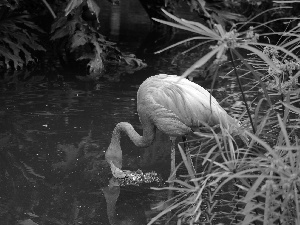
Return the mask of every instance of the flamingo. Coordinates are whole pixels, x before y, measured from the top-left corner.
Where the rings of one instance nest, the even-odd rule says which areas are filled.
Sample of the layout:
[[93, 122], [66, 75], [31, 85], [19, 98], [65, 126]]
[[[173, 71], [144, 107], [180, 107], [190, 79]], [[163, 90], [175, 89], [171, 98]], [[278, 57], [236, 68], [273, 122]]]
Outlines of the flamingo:
[[174, 75], [159, 74], [159, 75], [152, 76], [145, 80], [140, 86], [137, 93], [137, 110], [143, 129], [143, 135], [141, 136], [137, 133], [131, 124], [127, 122], [121, 122], [117, 124], [113, 131], [110, 144], [105, 154], [106, 161], [110, 164], [112, 172], [114, 177], [122, 177], [126, 176], [121, 169], [122, 167], [122, 152], [120, 144], [120, 132], [126, 133], [134, 144], [138, 147], [148, 147], [154, 140], [156, 128], [169, 136], [171, 141], [171, 177], [175, 170], [175, 138], [180, 137], [194, 132], [192, 131], [204, 122], [212, 126], [219, 124], [226, 128], [232, 127], [236, 128], [240, 127], [239, 122], [227, 114], [227, 113], [219, 104], [215, 98], [211, 96], [209, 92], [199, 85], [184, 78]]

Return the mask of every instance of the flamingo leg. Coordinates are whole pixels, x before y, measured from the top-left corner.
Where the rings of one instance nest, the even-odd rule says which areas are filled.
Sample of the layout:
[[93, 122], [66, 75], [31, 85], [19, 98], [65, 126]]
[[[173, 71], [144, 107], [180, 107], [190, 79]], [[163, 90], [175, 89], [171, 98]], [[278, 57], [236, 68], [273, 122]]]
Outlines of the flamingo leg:
[[173, 182], [176, 176], [175, 167], [176, 166], [175, 163], [175, 142], [176, 138], [172, 137], [170, 137], [171, 143], [171, 162], [170, 177], [169, 179], [171, 182], [169, 186], [172, 187], [174, 186], [174, 182]]
[[[172, 187], [174, 186], [174, 182], [172, 181], [176, 178], [176, 174], [175, 167], [176, 167], [175, 160], [175, 152], [176, 144], [175, 142], [176, 138], [174, 137], [170, 137], [171, 143], [171, 165], [169, 181], [171, 181], [169, 186]], [[195, 173], [195, 171], [193, 165], [193, 164], [189, 150], [187, 148], [186, 139], [187, 141], [186, 137], [182, 137], [184, 145], [184, 149], [186, 153], [186, 157], [189, 164], [190, 166], [191, 164]]]
[[192, 166], [191, 167], [193, 170], [193, 174], [196, 174], [195, 168], [193, 163], [189, 148], [188, 148], [187, 144], [187, 140], [186, 136], [182, 136], [183, 143], [185, 154], [186, 152], [186, 156], [188, 164]]
[[[176, 172], [175, 167], [176, 169], [175, 158], [175, 152], [176, 142], [175, 144], [176, 137], [170, 137], [171, 143], [171, 165], [169, 181], [170, 181], [169, 186], [170, 187], [174, 187], [174, 181], [176, 177]], [[192, 170], [193, 174], [195, 174], [195, 170], [193, 164], [189, 150], [187, 150], [186, 138], [184, 138], [184, 149], [186, 153], [186, 157], [183, 158], [183, 160], [186, 160], [189, 165], [191, 165]], [[169, 190], [168, 197], [169, 199], [173, 197], [173, 194], [171, 190]]]
[[[171, 145], [171, 166], [169, 179], [170, 183], [169, 182], [169, 187], [174, 187], [174, 180], [176, 176], [175, 169], [175, 142], [176, 138], [172, 137], [170, 137]], [[171, 199], [173, 196], [173, 191], [169, 189], [168, 192], [168, 199]]]

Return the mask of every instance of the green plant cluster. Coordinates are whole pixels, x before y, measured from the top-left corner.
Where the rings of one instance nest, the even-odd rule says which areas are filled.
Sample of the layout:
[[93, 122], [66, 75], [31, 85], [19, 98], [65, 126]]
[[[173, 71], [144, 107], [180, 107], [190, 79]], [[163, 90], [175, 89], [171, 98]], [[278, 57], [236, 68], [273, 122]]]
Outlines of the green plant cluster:
[[2, 0], [0, 3], [0, 68], [13, 69], [20, 69], [27, 65], [31, 62], [34, 62], [38, 59], [33, 57], [33, 51], [45, 51], [44, 47], [40, 44], [40, 40], [38, 34], [43, 33], [43, 31], [31, 21], [30, 16], [26, 11], [22, 11], [18, 10], [20, 5], [18, 1], [6, 1]]
[[[288, 25], [284, 31], [275, 31], [268, 25], [278, 19], [268, 21], [262, 24], [253, 25], [253, 18], [245, 23], [234, 24], [227, 32], [227, 28], [211, 18], [212, 29], [197, 22], [180, 19], [164, 11], [174, 22], [155, 19], [157, 21], [181, 29], [192, 32], [194, 36], [167, 47], [160, 52], [184, 43], [197, 40], [201, 43], [191, 48], [187, 52], [207, 44], [211, 45], [209, 52], [197, 61], [183, 73], [184, 77], [213, 59], [220, 68], [229, 58], [232, 68], [231, 72], [237, 79], [246, 111], [241, 114], [242, 126], [237, 136], [230, 136], [231, 132], [222, 126], [219, 133], [213, 128], [206, 126], [204, 136], [202, 132], [195, 132], [198, 137], [189, 143], [189, 151], [194, 162], [187, 160], [188, 155], [184, 151], [182, 145], [178, 145], [187, 174], [177, 179], [174, 186], [164, 188], [175, 192], [175, 196], [168, 200], [168, 206], [148, 223], [152, 224], [172, 210], [177, 218], [177, 224], [219, 223], [232, 224], [300, 224], [300, 130], [299, 86], [300, 64], [298, 49], [300, 44], [299, 27], [293, 23], [296, 18], [292, 17], [280, 19]], [[260, 96], [255, 107], [251, 106], [246, 97], [254, 89]], [[269, 36], [276, 36], [279, 41], [275, 44], [267, 43], [261, 40], [270, 40]], [[243, 85], [241, 79], [246, 77], [250, 81], [249, 85]], [[249, 53], [249, 58], [245, 58], [240, 52], [241, 49]], [[260, 27], [266, 27], [268, 31], [262, 31]], [[216, 71], [214, 80], [219, 79]], [[248, 86], [252, 87], [248, 90], [243, 90]]]
[[99, 33], [92, 27], [87, 24], [78, 14], [73, 15], [65, 16], [59, 18], [52, 26], [52, 34], [51, 40], [55, 40], [62, 39], [68, 50], [69, 48], [71, 52], [77, 49], [81, 50], [85, 47], [91, 47], [90, 51], [87, 49], [85, 49], [84, 53], [78, 57], [78, 60], [89, 59], [88, 65], [90, 68], [90, 72], [101, 72], [104, 66], [103, 63], [103, 59], [107, 53], [111, 50], [118, 51], [114, 46], [113, 47], [114, 43], [107, 41], [104, 36]]
[[[49, 3], [45, 0], [38, 2], [30, 2], [19, 0], [0, 0], [0, 26], [1, 30], [0, 47], [0, 67], [3, 69], [20, 69], [32, 62], [36, 62], [39, 59], [35, 55], [35, 51], [45, 51], [45, 46], [42, 46], [41, 36], [42, 30], [32, 22], [32, 17], [43, 18], [46, 14], [51, 15], [56, 20], [52, 25], [52, 33], [51, 40], [54, 41], [60, 55], [65, 55], [73, 52], [76, 60], [84, 60], [88, 67], [91, 74], [96, 73], [101, 73], [106, 62], [113, 60], [114, 64], [118, 63], [122, 65], [134, 67], [134, 70], [142, 68], [146, 65], [138, 59], [127, 63], [128, 61], [112, 42], [107, 41], [105, 37], [99, 33], [98, 28], [100, 24], [99, 17], [100, 8], [97, 0], [56, 0]], [[293, 7], [280, 7], [275, 11], [270, 10], [262, 14], [260, 8], [268, 9], [273, 6], [280, 4], [284, 6], [290, 6], [291, 3], [279, 3], [266, 0], [256, 1], [243, 0], [243, 1], [226, 0], [222, 1], [207, 1], [186, 0], [192, 10], [197, 12], [205, 17], [212, 29], [215, 21], [220, 25], [224, 27], [233, 22], [244, 22], [246, 18], [234, 12], [239, 12], [247, 10], [251, 7], [251, 13], [260, 15], [255, 17], [255, 23], [262, 17], [268, 13], [272, 18], [276, 18], [280, 15], [296, 15], [297, 10]], [[152, 3], [158, 6], [168, 5], [174, 8], [179, 6], [179, 0], [163, 0]], [[239, 35], [233, 28], [230, 32], [226, 32], [223, 38], [227, 35]], [[38, 7], [38, 12], [31, 7]], [[236, 38], [226, 37], [232, 40]]]
[[[124, 54], [116, 47], [115, 43], [109, 41], [97, 30], [100, 26], [99, 16], [100, 8], [97, 1], [93, 0], [70, 0], [67, 5], [64, 0], [56, 0], [50, 4], [45, 0], [38, 2], [29, 2], [18, 0], [14, 1], [0, 0], [0, 69], [10, 69], [17, 70], [37, 61], [38, 59], [35, 55], [36, 51], [46, 51], [44, 47], [40, 44], [44, 38], [45, 43], [51, 43], [52, 48], [47, 51], [50, 54], [57, 54], [63, 66], [73, 61], [82, 60], [84, 65], [89, 68], [89, 74], [98, 76], [104, 71], [104, 65], [108, 63], [117, 64], [126, 67], [127, 71], [129, 66], [133, 71], [143, 68], [147, 65], [134, 56]], [[51, 35], [49, 39], [45, 36], [40, 36], [45, 32], [36, 25], [32, 20], [40, 18], [44, 18], [46, 14], [51, 14], [54, 20], [51, 27]], [[33, 7], [44, 8], [40, 13], [32, 10]], [[42, 23], [38, 21], [46, 29], [49, 24]]]
[[52, 35], [51, 40], [56, 42], [60, 49], [64, 49], [75, 54], [75, 60], [85, 60], [89, 69], [89, 77], [92, 79], [96, 78], [101, 75], [106, 64], [114, 64], [129, 66], [134, 70], [141, 69], [147, 65], [133, 55], [125, 55], [116, 47], [115, 43], [109, 41], [99, 32], [98, 28], [100, 25], [99, 16], [100, 8], [96, 0], [88, 0], [84, 1], [78, 0], [71, 0], [67, 6], [66, 6], [64, 15], [59, 16], [57, 20], [53, 24], [51, 30]]
[[287, 94], [292, 90], [296, 90], [299, 94], [299, 87], [297, 86], [300, 73], [298, 73], [300, 70], [300, 62], [293, 59], [290, 60], [282, 58], [279, 53], [275, 48], [267, 47], [265, 47], [263, 53], [269, 57], [270, 58], [271, 58], [275, 65], [278, 69], [278, 71], [277, 71], [270, 67], [268, 70], [268, 74], [271, 78], [266, 81], [267, 88], [271, 90], [275, 90], [280, 93]]

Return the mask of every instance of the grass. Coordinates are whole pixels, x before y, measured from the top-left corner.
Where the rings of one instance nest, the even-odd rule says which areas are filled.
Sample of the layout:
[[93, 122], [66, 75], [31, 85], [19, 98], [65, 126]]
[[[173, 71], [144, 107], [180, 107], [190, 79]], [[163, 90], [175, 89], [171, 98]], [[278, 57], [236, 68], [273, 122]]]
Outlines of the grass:
[[[292, 135], [290, 131], [292, 123], [286, 122], [277, 113], [277, 118], [280, 131], [278, 134], [276, 144], [272, 145], [250, 132], [246, 131], [246, 133], [249, 138], [249, 144], [240, 149], [234, 139], [223, 129], [223, 135], [215, 135], [213, 140], [211, 137], [201, 137], [201, 145], [197, 145], [191, 149], [192, 157], [201, 160], [201, 166], [195, 170], [202, 171], [195, 174], [191, 172], [187, 175], [180, 177], [174, 181], [175, 185], [172, 189], [176, 194], [174, 198], [169, 200], [172, 204], [154, 218], [149, 224], [151, 224], [158, 218], [172, 210], [178, 219], [178, 224], [190, 224], [202, 222], [206, 222], [211, 223], [217, 219], [221, 220], [230, 218], [230, 224], [287, 224], [292, 220], [294, 225], [300, 223], [299, 199], [300, 171], [300, 143], [297, 135]], [[300, 109], [285, 103], [286, 112], [300, 115]], [[192, 166], [186, 162], [184, 165], [188, 171], [193, 171]], [[273, 117], [267, 116], [264, 121], [260, 126], [264, 127], [267, 121]], [[180, 145], [179, 146], [181, 154], [185, 154]], [[199, 141], [195, 139], [195, 143]]]

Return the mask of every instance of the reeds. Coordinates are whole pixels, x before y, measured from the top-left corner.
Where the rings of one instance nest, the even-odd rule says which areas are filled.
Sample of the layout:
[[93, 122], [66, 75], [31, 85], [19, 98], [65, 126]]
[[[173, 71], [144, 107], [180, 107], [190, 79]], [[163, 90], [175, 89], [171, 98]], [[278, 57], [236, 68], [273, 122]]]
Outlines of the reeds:
[[[248, 139], [248, 143], [239, 141], [239, 135], [232, 137], [224, 127], [220, 127], [218, 134], [213, 128], [209, 128], [209, 134], [197, 133], [198, 137], [189, 143], [189, 151], [194, 161], [185, 160], [186, 154], [180, 144], [178, 146], [183, 159], [182, 165], [186, 168], [187, 174], [178, 177], [174, 182], [174, 187], [165, 187], [176, 192], [168, 207], [148, 223], [153, 224], [158, 218], [171, 211], [177, 218], [177, 224], [210, 224], [214, 223], [237, 224], [300, 224], [299, 194], [300, 184], [300, 112], [299, 104], [300, 96], [298, 79], [300, 75], [298, 52], [300, 38], [298, 26], [282, 32], [260, 33], [265, 36], [277, 34], [281, 38], [275, 45], [257, 42], [257, 35], [255, 35], [255, 29], [262, 26], [267, 27], [273, 20], [255, 27], [251, 27], [245, 32], [239, 32], [233, 29], [227, 32], [218, 23], [213, 30], [198, 23], [179, 19], [165, 12], [169, 16], [178, 23], [155, 20], [168, 25], [196, 33], [196, 37], [184, 40], [168, 48], [170, 48], [188, 41], [198, 39], [213, 43], [212, 50], [199, 60], [182, 75], [186, 76], [195, 69], [203, 65], [210, 59], [215, 56], [218, 63], [226, 58], [226, 51], [230, 50], [236, 58], [231, 60], [243, 64], [234, 67], [237, 71], [237, 79], [240, 79], [241, 70], [251, 79], [252, 87], [246, 91], [251, 91], [254, 86], [259, 88], [263, 97], [257, 101], [255, 108], [249, 106], [248, 118], [244, 118], [245, 133]], [[250, 58], [244, 58], [237, 49], [245, 49], [251, 52]], [[251, 120], [253, 130], [247, 129]], [[271, 140], [269, 133], [270, 129], [274, 131]]]

